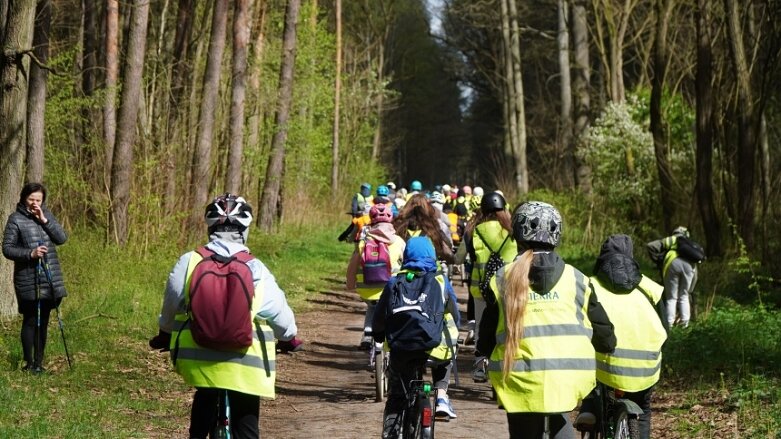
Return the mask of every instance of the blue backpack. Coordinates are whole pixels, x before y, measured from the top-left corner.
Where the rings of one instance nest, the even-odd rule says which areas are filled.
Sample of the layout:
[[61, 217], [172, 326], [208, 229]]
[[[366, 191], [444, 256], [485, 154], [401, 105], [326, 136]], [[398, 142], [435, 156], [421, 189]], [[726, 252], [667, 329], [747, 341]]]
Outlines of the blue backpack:
[[440, 344], [444, 325], [444, 303], [441, 290], [436, 279], [437, 272], [410, 272], [399, 273], [393, 283], [386, 313], [386, 339], [391, 350], [402, 351], [424, 351], [432, 349]]

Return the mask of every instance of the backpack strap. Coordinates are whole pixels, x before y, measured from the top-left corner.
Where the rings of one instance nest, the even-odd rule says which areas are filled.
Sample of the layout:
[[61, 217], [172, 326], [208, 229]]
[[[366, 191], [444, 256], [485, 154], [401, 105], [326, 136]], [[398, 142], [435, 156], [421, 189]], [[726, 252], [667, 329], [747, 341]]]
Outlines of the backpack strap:
[[500, 253], [510, 236], [509, 232], [496, 252], [490, 246], [486, 239], [484, 238], [480, 232], [478, 227], [476, 225], [474, 229], [478, 236], [481, 240], [486, 246], [491, 253]]

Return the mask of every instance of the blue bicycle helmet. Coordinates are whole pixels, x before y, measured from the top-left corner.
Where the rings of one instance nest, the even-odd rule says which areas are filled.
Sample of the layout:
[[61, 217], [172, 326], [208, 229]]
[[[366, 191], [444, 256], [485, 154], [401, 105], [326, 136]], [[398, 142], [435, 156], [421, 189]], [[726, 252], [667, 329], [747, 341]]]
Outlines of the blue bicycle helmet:
[[389, 187], [385, 185], [381, 185], [377, 187], [376, 195], [380, 197], [385, 197], [389, 196], [390, 192]]
[[422, 189], [422, 184], [420, 181], [416, 180], [413, 180], [410, 185], [410, 189], [413, 191], [421, 191]]

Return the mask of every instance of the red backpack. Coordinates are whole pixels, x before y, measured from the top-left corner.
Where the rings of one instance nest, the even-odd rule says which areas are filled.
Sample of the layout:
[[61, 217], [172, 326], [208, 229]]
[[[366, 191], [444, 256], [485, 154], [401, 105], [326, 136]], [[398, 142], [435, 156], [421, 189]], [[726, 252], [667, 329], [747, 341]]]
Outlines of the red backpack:
[[361, 264], [363, 275], [363, 282], [366, 284], [386, 284], [391, 277], [391, 265], [388, 244], [372, 238], [366, 238], [361, 260]]
[[191, 276], [189, 295], [189, 310], [191, 334], [196, 343], [202, 346], [218, 350], [231, 350], [249, 347], [253, 341], [253, 317], [251, 312], [254, 295], [254, 285], [252, 272], [247, 263], [255, 258], [248, 252], [239, 252], [229, 257], [218, 255], [204, 246], [196, 250], [203, 258], [196, 266]]

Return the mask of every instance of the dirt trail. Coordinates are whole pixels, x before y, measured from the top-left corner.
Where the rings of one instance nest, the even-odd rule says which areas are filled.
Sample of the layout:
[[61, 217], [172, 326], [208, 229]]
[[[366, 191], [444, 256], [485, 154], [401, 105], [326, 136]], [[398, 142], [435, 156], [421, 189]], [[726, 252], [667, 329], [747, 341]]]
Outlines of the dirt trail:
[[[323, 292], [309, 299], [311, 311], [296, 315], [300, 333], [306, 343], [306, 350], [290, 355], [277, 355], [277, 399], [262, 402], [261, 425], [261, 436], [266, 439], [309, 438], [380, 438], [384, 403], [374, 402], [374, 376], [368, 365], [368, 353], [357, 348], [362, 332], [365, 306], [356, 295], [339, 291], [341, 283], [333, 279], [333, 291]], [[467, 347], [460, 350], [458, 366], [460, 386], [456, 387], [452, 376], [449, 395], [459, 418], [437, 424], [436, 433], [437, 438], [508, 438], [505, 414], [491, 399], [491, 389], [489, 383], [477, 384], [471, 379], [472, 350]], [[456, 286], [459, 302], [465, 302], [467, 292], [464, 287]], [[461, 303], [462, 311], [465, 316], [465, 304]]]
[[[341, 291], [341, 281], [332, 278], [332, 291], [321, 292], [307, 300], [311, 310], [297, 315], [300, 334], [305, 340], [307, 350], [290, 355], [277, 355], [277, 399], [261, 402], [261, 437], [269, 439], [310, 438], [347, 439], [380, 437], [383, 403], [374, 402], [374, 372], [368, 368], [368, 353], [357, 348], [361, 336], [365, 306], [356, 295]], [[723, 397], [714, 397], [709, 403], [695, 404], [686, 401], [686, 394], [663, 380], [655, 391], [652, 436], [656, 439], [739, 437], [737, 414], [723, 410]], [[458, 415], [457, 419], [436, 424], [436, 438], [499, 439], [508, 437], [506, 416], [491, 399], [490, 385], [474, 383], [470, 374], [474, 347], [461, 347], [458, 364], [460, 386], [455, 386], [452, 376], [449, 394]], [[455, 285], [464, 318], [467, 290], [459, 285]], [[690, 429], [682, 426], [689, 423], [707, 425], [705, 429]]]

